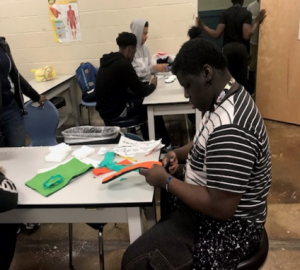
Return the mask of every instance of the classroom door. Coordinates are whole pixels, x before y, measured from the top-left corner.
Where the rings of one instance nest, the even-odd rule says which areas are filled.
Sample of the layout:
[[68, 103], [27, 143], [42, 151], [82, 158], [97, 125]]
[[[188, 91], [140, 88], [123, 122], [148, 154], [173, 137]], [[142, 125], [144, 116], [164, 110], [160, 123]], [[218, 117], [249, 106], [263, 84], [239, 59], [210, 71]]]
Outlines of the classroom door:
[[296, 124], [300, 124], [300, 40], [298, 40], [299, 32], [300, 4], [300, 0], [261, 0], [261, 8], [267, 10], [267, 17], [260, 28], [260, 33], [257, 74], [257, 93], [256, 98], [257, 104], [264, 118], [279, 121]]

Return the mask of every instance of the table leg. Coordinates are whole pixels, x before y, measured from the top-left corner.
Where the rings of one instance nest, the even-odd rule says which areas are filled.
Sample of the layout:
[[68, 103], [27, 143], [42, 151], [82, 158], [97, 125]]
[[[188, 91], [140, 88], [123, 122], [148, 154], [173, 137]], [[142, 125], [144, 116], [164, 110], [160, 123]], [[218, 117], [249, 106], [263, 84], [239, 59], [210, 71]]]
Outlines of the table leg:
[[155, 122], [154, 115], [154, 106], [147, 106], [147, 111], [148, 123], [149, 135], [149, 139], [151, 140], [155, 140], [155, 127], [154, 120]]
[[130, 243], [133, 243], [138, 237], [142, 235], [143, 231], [143, 227], [141, 209], [138, 207], [134, 207], [136, 208], [130, 207], [132, 208], [127, 208], [127, 216], [129, 229]]
[[80, 125], [79, 116], [79, 103], [77, 101], [76, 97], [76, 93], [75, 78], [72, 78], [70, 81], [70, 87], [69, 91], [72, 105], [72, 108], [73, 112], [72, 112], [75, 122], [76, 126], [78, 126]]
[[72, 270], [73, 266], [73, 258], [72, 254], [73, 256], [72, 250], [73, 252], [73, 224], [71, 223], [69, 223], [69, 266]]
[[156, 214], [155, 203], [153, 206], [149, 207], [145, 207], [143, 208], [144, 210], [145, 215], [147, 222], [147, 226], [148, 230], [156, 224], [157, 216], [156, 218]]

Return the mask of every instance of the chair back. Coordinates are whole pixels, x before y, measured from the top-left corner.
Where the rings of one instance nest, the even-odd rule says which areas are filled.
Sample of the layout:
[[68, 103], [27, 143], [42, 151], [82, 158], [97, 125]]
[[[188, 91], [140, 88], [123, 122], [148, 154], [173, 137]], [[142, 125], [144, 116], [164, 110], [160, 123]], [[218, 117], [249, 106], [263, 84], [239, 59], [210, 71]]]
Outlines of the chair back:
[[34, 107], [32, 101], [30, 101], [25, 104], [25, 107], [28, 113], [24, 118], [26, 131], [31, 138], [31, 142], [30, 146], [52, 146], [57, 144], [56, 135], [56, 131], [59, 121], [59, 115], [58, 111], [54, 105], [50, 101], [46, 101], [43, 107]]

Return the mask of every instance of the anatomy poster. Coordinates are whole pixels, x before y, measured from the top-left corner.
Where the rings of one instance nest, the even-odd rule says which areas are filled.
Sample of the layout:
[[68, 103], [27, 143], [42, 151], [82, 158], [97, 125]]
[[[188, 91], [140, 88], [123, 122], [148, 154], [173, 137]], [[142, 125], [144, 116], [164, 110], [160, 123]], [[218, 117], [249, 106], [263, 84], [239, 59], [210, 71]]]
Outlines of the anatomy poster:
[[77, 0], [48, 0], [52, 25], [54, 33], [55, 42], [59, 43], [72, 42], [81, 41], [82, 39], [81, 29], [79, 19], [78, 5]]

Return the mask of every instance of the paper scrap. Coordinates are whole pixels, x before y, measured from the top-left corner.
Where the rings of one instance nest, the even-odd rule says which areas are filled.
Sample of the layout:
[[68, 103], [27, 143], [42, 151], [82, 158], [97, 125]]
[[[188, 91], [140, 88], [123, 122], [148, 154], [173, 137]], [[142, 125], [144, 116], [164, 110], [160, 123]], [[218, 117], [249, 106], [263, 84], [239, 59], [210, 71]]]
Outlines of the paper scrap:
[[62, 152], [54, 153], [56, 152], [51, 152], [45, 157], [45, 161], [50, 162], [61, 162], [67, 157], [68, 153], [69, 152]]
[[105, 154], [108, 150], [109, 149], [105, 147], [101, 147], [97, 154], [98, 155], [105, 155]]
[[53, 146], [49, 147], [49, 151], [53, 153], [69, 152], [72, 150], [71, 146], [68, 146], [70, 145], [64, 143], [60, 143], [60, 144]]
[[124, 136], [121, 136], [120, 140], [118, 145], [114, 150], [115, 153], [120, 155], [121, 156], [134, 157], [136, 153], [143, 153], [147, 154], [160, 150], [160, 149], [165, 146], [161, 143], [161, 139], [159, 140], [153, 141], [155, 140], [147, 141], [138, 141], [132, 140]]
[[78, 159], [86, 158], [87, 157], [95, 152], [95, 149], [87, 146], [82, 146], [82, 147], [74, 151], [72, 154], [74, 156]]

